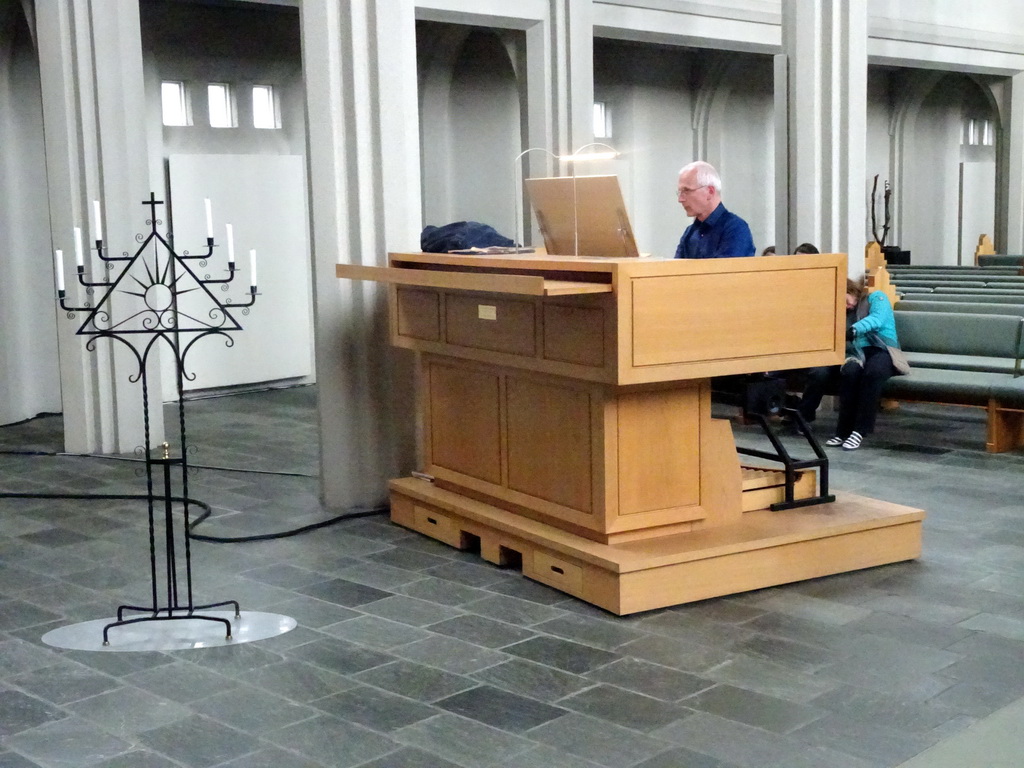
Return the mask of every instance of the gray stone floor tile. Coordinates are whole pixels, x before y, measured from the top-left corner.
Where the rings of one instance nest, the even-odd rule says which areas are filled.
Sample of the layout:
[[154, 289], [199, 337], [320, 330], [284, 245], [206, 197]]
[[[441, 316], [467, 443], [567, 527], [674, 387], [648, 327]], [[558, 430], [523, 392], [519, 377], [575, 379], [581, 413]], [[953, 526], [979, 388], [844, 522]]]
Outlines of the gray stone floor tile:
[[711, 680], [657, 664], [631, 658], [623, 658], [587, 674], [588, 679], [609, 683], [624, 689], [667, 701], [679, 701], [715, 685]]
[[132, 741], [140, 732], [176, 723], [190, 716], [190, 709], [172, 701], [132, 687], [121, 687], [66, 706], [75, 713], [84, 720], [95, 722], [107, 731], [127, 741]]
[[[40, 768], [39, 763], [33, 761], [21, 755], [7, 751], [0, 747], [0, 768]], [[155, 765], [154, 768], [162, 768]], [[168, 762], [167, 765], [172, 765]]]
[[776, 733], [786, 733], [820, 718], [824, 713], [819, 707], [795, 703], [727, 685], [719, 685], [685, 700], [685, 705], [690, 708], [733, 720]]
[[456, 764], [438, 756], [413, 747], [403, 747], [402, 749], [365, 764], [359, 768], [459, 768]]
[[363, 615], [321, 628], [322, 633], [351, 642], [381, 650], [386, 650], [430, 637], [431, 633], [405, 623], [397, 622], [377, 616]]
[[531, 738], [555, 748], [610, 768], [628, 768], [670, 748], [669, 743], [605, 721], [583, 715], [569, 715], [533, 729], [529, 734]]
[[61, 663], [61, 657], [54, 651], [44, 646], [19, 639], [5, 639], [0, 641], [0, 679], [5, 679], [28, 672]]
[[430, 631], [446, 635], [489, 648], [500, 648], [527, 639], [536, 635], [534, 631], [485, 617], [468, 614], [430, 625]]
[[15, 599], [0, 600], [0, 625], [8, 629], [14, 629], [34, 626], [58, 619], [62, 614], [41, 608], [31, 603]]
[[520, 733], [565, 715], [568, 710], [558, 707], [554, 707], [532, 699], [489, 686], [484, 685], [447, 697], [436, 702], [436, 706], [458, 715], [475, 720], [502, 730]]
[[[171, 761], [164, 757], [149, 751], [136, 750], [93, 764], [92, 768], [177, 768], [180, 764]], [[0, 766], [4, 765], [0, 761]]]
[[[492, 768], [556, 768], [599, 768], [599, 764], [541, 744], [504, 762], [497, 764]], [[682, 766], [676, 766], [673, 768], [682, 768]]]
[[961, 622], [957, 626], [964, 629], [982, 631], [1015, 640], [1024, 640], [1024, 620], [1003, 616], [994, 615], [989, 613], [981, 613]]
[[501, 730], [452, 714], [440, 714], [435, 717], [406, 727], [395, 732], [393, 737], [403, 743], [440, 756], [466, 768], [491, 766], [526, 751], [534, 745], [531, 741]]
[[351, 768], [397, 750], [399, 745], [387, 737], [371, 730], [327, 715], [321, 715], [286, 727], [265, 735], [268, 740], [281, 747], [301, 754], [332, 768]]
[[476, 671], [504, 662], [510, 658], [507, 654], [447, 636], [435, 635], [394, 649], [393, 654], [409, 660], [436, 667], [459, 674], [468, 675]]
[[914, 734], [839, 715], [828, 715], [793, 732], [794, 737], [870, 760], [896, 765], [907, 760], [931, 746], [939, 740], [938, 735]]
[[342, 692], [319, 699], [313, 705], [318, 709], [340, 719], [353, 722], [381, 732], [390, 732], [439, 714], [439, 710], [428, 705], [369, 686], [357, 686]]
[[298, 596], [290, 599], [268, 605], [263, 610], [289, 616], [295, 619], [299, 625], [314, 628], [322, 627], [359, 616], [360, 613], [330, 602], [306, 596]]
[[327, 637], [292, 649], [289, 655], [293, 659], [306, 662], [340, 674], [348, 674], [376, 667], [391, 662], [394, 657], [339, 639]]
[[727, 650], [750, 637], [752, 632], [741, 625], [724, 624], [703, 620], [696, 616], [685, 614], [680, 608], [661, 612], [642, 618], [637, 625], [640, 629], [712, 649]]
[[564, 615], [562, 610], [534, 602], [504, 595], [498, 595], [470, 603], [463, 608], [478, 614], [517, 625], [530, 626]]
[[289, 659], [279, 663], [259, 668], [245, 678], [248, 683], [282, 695], [295, 702], [306, 703], [349, 689], [356, 684], [346, 676], [313, 664], [293, 659]]
[[427, 569], [424, 573], [434, 577], [473, 587], [484, 587], [506, 579], [505, 574], [497, 567], [461, 562], [450, 562]]
[[137, 687], [169, 700], [186, 703], [236, 688], [239, 684], [236, 680], [210, 671], [183, 660], [153, 669], [136, 672], [125, 676], [126, 681]]
[[204, 768], [222, 763], [253, 751], [260, 745], [257, 737], [226, 726], [197, 714], [168, 725], [143, 732], [139, 736], [139, 740], [149, 748], [174, 760], [196, 768]]
[[409, 571], [418, 571], [449, 564], [451, 560], [438, 556], [418, 551], [396, 547], [367, 556], [368, 560], [384, 565]]
[[733, 652], [700, 645], [689, 641], [661, 635], [651, 635], [621, 646], [617, 651], [622, 655], [692, 673], [699, 674], [706, 670], [719, 665], [735, 656]]
[[339, 578], [297, 588], [297, 592], [317, 599], [347, 607], [362, 606], [391, 596], [394, 593]]
[[733, 764], [727, 763], [712, 757], [698, 753], [682, 747], [676, 747], [664, 752], [641, 763], [635, 768], [737, 768]]
[[513, 659], [502, 664], [479, 671], [472, 676], [476, 679], [512, 692], [547, 702], [551, 702], [594, 685], [591, 680], [544, 665], [521, 659]]
[[834, 658], [834, 652], [829, 649], [767, 635], [757, 635], [736, 645], [735, 651], [751, 657], [761, 658], [805, 672], [811, 673], [831, 662]]
[[433, 702], [476, 685], [473, 681], [465, 677], [431, 667], [403, 660], [399, 660], [389, 664], [355, 675], [355, 679], [367, 684], [423, 702]]
[[942, 692], [928, 702], [938, 707], [947, 707], [957, 712], [976, 718], [983, 718], [1020, 698], [1017, 691], [1001, 689], [994, 684], [990, 685], [971, 683], [957, 683]]
[[337, 571], [340, 577], [356, 583], [378, 588], [395, 593], [398, 587], [423, 579], [422, 575], [412, 570], [391, 566], [377, 562], [358, 561], [349, 567]]
[[[257, 751], [216, 766], [216, 768], [330, 768], [330, 766], [297, 753], [274, 747], [267, 747]], [[123, 768], [132, 768], [127, 765]]]
[[566, 601], [566, 594], [538, 582], [523, 577], [516, 579], [511, 579], [487, 586], [488, 591], [503, 595], [544, 605], [559, 606]]
[[45, 768], [82, 768], [82, 755], [89, 755], [89, 766], [131, 750], [131, 743], [121, 740], [92, 724], [74, 717], [70, 717], [63, 720], [49, 723], [9, 737], [5, 741], [5, 746], [29, 758]]
[[589, 672], [616, 660], [621, 657], [613, 653], [575, 642], [544, 636], [538, 636], [507, 647], [503, 649], [506, 653], [561, 669], [568, 672], [579, 674]]
[[220, 722], [245, 732], [256, 733], [266, 730], [273, 730], [318, 715], [318, 711], [307, 706], [251, 686], [243, 686], [235, 689], [204, 698], [193, 705], [194, 710]]
[[560, 700], [558, 705], [579, 713], [639, 731], [648, 732], [682, 719], [689, 715], [690, 711], [679, 705], [639, 694], [609, 685], [601, 684]]
[[532, 626], [537, 631], [580, 642], [590, 646], [612, 651], [629, 642], [646, 636], [646, 633], [624, 626], [612, 620], [596, 619], [581, 615], [569, 613], [563, 616]]
[[36, 727], [42, 724], [67, 718], [68, 714], [52, 704], [16, 690], [5, 690], [0, 697], [0, 738], [5, 738]]
[[841, 683], [824, 675], [802, 673], [786, 666], [767, 661], [754, 659], [744, 655], [738, 655], [704, 672], [703, 676], [716, 682], [725, 683], [796, 703], [805, 703], [818, 696], [837, 687]]
[[429, 576], [396, 588], [396, 592], [411, 597], [450, 606], [460, 606], [489, 596], [487, 591], [476, 587], [467, 586], [435, 577]]
[[57, 664], [10, 678], [10, 684], [56, 705], [62, 705], [117, 688], [121, 683], [108, 675], [104, 675], [87, 667], [60, 659]]
[[688, 718], [659, 730], [655, 735], [695, 752], [712, 757], [730, 766], [734, 765], [740, 768], [763, 768], [768, 765], [789, 768], [880, 768], [880, 764], [868, 762], [837, 750], [811, 748], [808, 742], [777, 734], [707, 713], [699, 712]]
[[421, 627], [458, 616], [464, 612], [460, 609], [446, 606], [435, 603], [399, 595], [394, 595], [362, 607], [365, 612], [391, 620], [415, 626]]

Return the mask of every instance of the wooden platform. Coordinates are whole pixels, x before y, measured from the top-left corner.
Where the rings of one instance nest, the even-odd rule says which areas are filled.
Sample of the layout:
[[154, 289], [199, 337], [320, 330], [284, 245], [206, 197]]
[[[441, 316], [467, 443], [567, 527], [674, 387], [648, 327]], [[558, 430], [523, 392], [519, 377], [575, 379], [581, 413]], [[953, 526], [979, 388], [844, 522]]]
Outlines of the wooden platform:
[[778, 512], [763, 509], [744, 513], [736, 524], [633, 542], [602, 544], [440, 488], [426, 479], [403, 478], [391, 481], [392, 521], [460, 549], [478, 549], [483, 559], [499, 565], [520, 566], [525, 576], [621, 615], [917, 558], [920, 554], [923, 510], [843, 493], [835, 503]]

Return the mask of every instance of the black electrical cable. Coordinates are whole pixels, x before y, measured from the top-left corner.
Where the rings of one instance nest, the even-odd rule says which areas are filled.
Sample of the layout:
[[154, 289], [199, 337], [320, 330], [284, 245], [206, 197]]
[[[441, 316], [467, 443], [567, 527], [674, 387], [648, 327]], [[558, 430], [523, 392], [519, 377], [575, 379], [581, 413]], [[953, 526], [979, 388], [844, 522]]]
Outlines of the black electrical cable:
[[[219, 537], [194, 533], [194, 529], [213, 513], [212, 505], [197, 499], [187, 499], [188, 503], [202, 509], [203, 513], [189, 523], [188, 536], [192, 540], [216, 543], [239, 543], [286, 538], [333, 525], [348, 520], [374, 516], [387, 513], [390, 509], [387, 505], [361, 510], [352, 510], [322, 521], [297, 528], [278, 532], [236, 537]], [[110, 500], [149, 500], [148, 496], [140, 494], [65, 494], [21, 493], [0, 491], [0, 498], [39, 499]], [[183, 503], [187, 500], [183, 497], [170, 497], [172, 502]], [[154, 496], [153, 501], [165, 502], [167, 498], [161, 496]]]

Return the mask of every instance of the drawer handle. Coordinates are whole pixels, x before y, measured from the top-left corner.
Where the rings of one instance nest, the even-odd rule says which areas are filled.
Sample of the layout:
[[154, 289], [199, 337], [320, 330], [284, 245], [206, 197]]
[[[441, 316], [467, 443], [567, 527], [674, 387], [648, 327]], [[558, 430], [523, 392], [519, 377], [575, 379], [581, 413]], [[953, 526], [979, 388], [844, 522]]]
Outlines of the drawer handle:
[[551, 570], [561, 575], [564, 575], [564, 571], [561, 567], [555, 566], [551, 565], [553, 566], [550, 566]]
[[431, 517], [427, 517], [426, 519], [428, 523], [435, 525], [437, 525], [438, 524], [436, 519]]

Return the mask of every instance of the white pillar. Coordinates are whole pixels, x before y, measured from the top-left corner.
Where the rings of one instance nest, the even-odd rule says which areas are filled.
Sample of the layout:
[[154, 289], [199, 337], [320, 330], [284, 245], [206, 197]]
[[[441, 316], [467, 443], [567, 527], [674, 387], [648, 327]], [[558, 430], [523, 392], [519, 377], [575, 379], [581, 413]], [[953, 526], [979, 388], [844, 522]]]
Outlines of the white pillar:
[[[104, 236], [113, 250], [134, 252], [134, 233], [143, 229], [147, 211], [139, 204], [150, 192], [139, 8], [136, 0], [55, 0], [36, 5], [36, 36], [40, 60], [51, 233], [54, 247], [73, 254], [72, 229], [82, 227], [84, 247], [92, 246], [92, 200], [102, 200], [106, 214]], [[141, 386], [129, 378], [138, 372], [137, 360], [116, 342], [99, 341], [94, 352], [86, 350], [87, 339], [74, 334], [84, 318], [82, 312], [71, 321], [59, 309], [57, 321], [66, 450], [77, 452], [130, 452], [144, 443]], [[149, 382], [151, 443], [163, 440], [162, 397], [159, 373], [154, 364]], [[101, 294], [88, 297], [77, 288], [73, 268], [67, 277], [69, 303], [87, 299], [95, 304]], [[103, 266], [93, 259], [92, 280], [102, 278]]]
[[307, 102], [309, 199], [311, 206], [315, 328], [321, 458], [321, 486], [324, 503], [332, 509], [381, 503], [386, 496], [387, 480], [412, 468], [414, 452], [411, 360], [407, 354], [389, 348], [385, 289], [375, 283], [337, 279], [335, 272], [337, 262], [385, 266], [389, 250], [417, 250], [421, 219], [415, 25], [412, 0], [305, 0], [300, 9]]
[[1010, 98], [1009, 123], [1002, 132], [1001, 139], [1009, 145], [1001, 154], [1007, 158], [1005, 175], [1002, 180], [1006, 203], [1006, 242], [996, 244], [999, 251], [1012, 254], [1024, 254], [1024, 72], [1010, 77]]
[[848, 252], [851, 275], [863, 273], [863, 252], [867, 240], [865, 174], [867, 42], [867, 0], [835, 0], [826, 4], [816, 0], [783, 0], [783, 50], [787, 57], [788, 131], [789, 162], [788, 171], [788, 250], [803, 240], [813, 242], [824, 252]]

